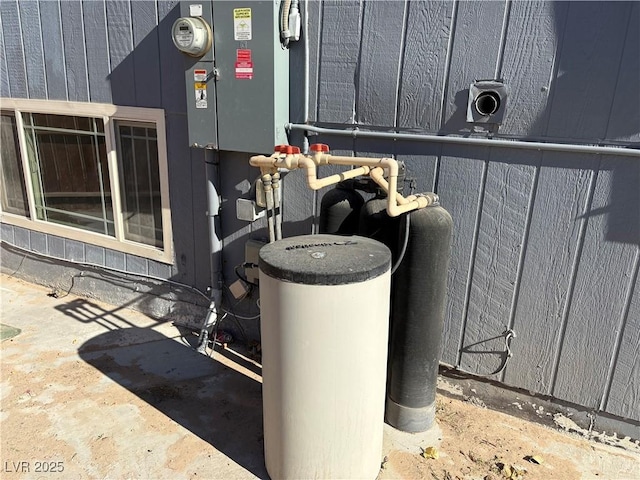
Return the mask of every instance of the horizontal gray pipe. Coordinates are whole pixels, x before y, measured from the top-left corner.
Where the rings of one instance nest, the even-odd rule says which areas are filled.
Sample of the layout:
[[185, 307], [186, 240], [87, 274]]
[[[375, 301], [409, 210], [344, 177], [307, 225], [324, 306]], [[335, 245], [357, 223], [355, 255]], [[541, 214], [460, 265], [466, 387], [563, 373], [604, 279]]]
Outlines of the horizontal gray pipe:
[[517, 148], [542, 151], [553, 151], [575, 153], [611, 155], [620, 155], [636, 157], [640, 157], [640, 149], [620, 147], [568, 144], [503, 140], [479, 138], [444, 136], [424, 134], [393, 133], [387, 132], [363, 131], [356, 129], [338, 129], [319, 127], [308, 125], [287, 123], [284, 127], [288, 130], [300, 130], [335, 136], [342, 136], [356, 138], [368, 138], [401, 140], [449, 144], [481, 146], [503, 148]]

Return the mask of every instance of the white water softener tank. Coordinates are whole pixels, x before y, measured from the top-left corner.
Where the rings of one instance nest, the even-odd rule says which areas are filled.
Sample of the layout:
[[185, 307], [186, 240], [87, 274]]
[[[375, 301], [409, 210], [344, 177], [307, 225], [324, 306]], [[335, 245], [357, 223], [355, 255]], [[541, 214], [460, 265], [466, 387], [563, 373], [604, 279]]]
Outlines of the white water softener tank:
[[264, 435], [266, 468], [272, 479], [375, 479], [381, 466], [386, 378], [391, 254], [388, 248], [375, 240], [356, 236], [314, 235], [287, 238], [264, 246], [259, 252], [262, 352]]

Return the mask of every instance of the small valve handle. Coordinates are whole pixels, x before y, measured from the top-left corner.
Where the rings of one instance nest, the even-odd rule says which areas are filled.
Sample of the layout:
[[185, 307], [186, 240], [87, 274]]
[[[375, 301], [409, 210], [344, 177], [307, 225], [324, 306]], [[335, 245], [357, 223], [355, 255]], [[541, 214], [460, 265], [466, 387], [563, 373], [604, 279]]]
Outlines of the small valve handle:
[[329, 152], [329, 147], [327, 144], [317, 143], [309, 146], [310, 151], [314, 152], [325, 153]]
[[295, 146], [287, 145], [284, 152], [285, 153], [288, 155], [296, 154], [300, 154], [300, 148]]
[[276, 145], [274, 148], [274, 152], [283, 153], [287, 152], [286, 151], [286, 148], [290, 145]]

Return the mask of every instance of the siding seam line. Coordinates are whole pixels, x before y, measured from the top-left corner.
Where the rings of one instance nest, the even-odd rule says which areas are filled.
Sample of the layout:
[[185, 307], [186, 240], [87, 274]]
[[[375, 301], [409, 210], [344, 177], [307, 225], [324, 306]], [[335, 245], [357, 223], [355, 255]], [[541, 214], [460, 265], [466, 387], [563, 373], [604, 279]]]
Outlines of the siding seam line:
[[131, 56], [133, 61], [132, 71], [133, 83], [133, 94], [137, 106], [138, 103], [138, 94], [136, 86], [136, 70], [135, 66], [136, 62], [135, 57], [136, 41], [133, 15], [132, 4], [131, 0], [127, 0], [129, 20], [130, 46], [130, 52], [125, 58]]
[[67, 63], [64, 36], [64, 32], [62, 20], [62, 7], [61, 0], [58, 0], [58, 21], [60, 29], [60, 33], [62, 60], [62, 65], [64, 78], [65, 88], [65, 97], [68, 102], [69, 100], [69, 96], [68, 83], [67, 78], [68, 78], [66, 61]]
[[[29, 87], [29, 80], [27, 70], [26, 61], [26, 57], [24, 45], [23, 32], [22, 22], [19, 4], [18, 0], [16, 0], [15, 4], [16, 6], [16, 10], [20, 35], [19, 35], [22, 54], [24, 73], [26, 84], [26, 90], [27, 98], [31, 98]], [[8, 67], [8, 61], [7, 64]]]
[[[158, 55], [161, 56], [161, 45], [159, 32], [160, 14], [158, 0], [154, 1], [155, 17], [155, 28], [154, 28], [156, 40], [157, 48]], [[160, 102], [160, 107], [164, 106], [163, 105], [162, 98], [163, 86], [162, 81], [163, 75], [160, 73], [158, 76], [158, 81], [159, 95], [155, 100]], [[158, 67], [161, 73], [161, 65], [159, 62]], [[166, 117], [166, 110], [165, 112], [165, 119]], [[158, 107], [158, 105], [155, 106]]]
[[622, 340], [625, 332], [634, 291], [635, 285], [638, 280], [638, 274], [640, 267], [640, 247], [637, 248], [632, 272], [631, 279], [625, 300], [624, 306], [618, 328], [618, 332], [616, 336], [615, 346], [611, 357], [604, 391], [599, 406], [598, 411], [603, 411], [607, 406], [613, 382], [613, 379], [622, 344]]
[[552, 66], [548, 83], [549, 93], [544, 113], [544, 136], [548, 136], [549, 130], [549, 125], [556, 91], [555, 86], [558, 75], [559, 67], [562, 56], [562, 52], [564, 47], [564, 42], [566, 27], [569, 16], [570, 5], [568, 2], [564, 11], [565, 16], [562, 29], [560, 32], [556, 32], [557, 43]]
[[409, 0], [404, 0], [404, 7], [402, 28], [401, 37], [401, 44], [397, 70], [396, 83], [394, 121], [394, 129], [398, 129], [401, 96], [402, 90], [402, 76], [404, 69], [404, 64], [406, 48], [407, 26], [408, 24]]
[[[527, 213], [524, 230], [521, 242], [521, 246], [516, 274], [516, 278], [511, 303], [511, 308], [509, 316], [508, 329], [513, 329], [515, 323], [515, 319], [520, 290], [524, 264], [526, 256], [533, 212], [536, 198], [543, 153], [538, 154], [538, 163], [535, 167], [534, 175], [532, 181], [527, 209]], [[501, 382], [503, 383], [506, 376], [507, 367], [506, 365], [501, 374]]]
[[467, 276], [467, 282], [463, 310], [462, 323], [462, 327], [458, 344], [457, 360], [456, 368], [459, 368], [462, 360], [462, 352], [466, 330], [472, 285], [473, 275], [475, 267], [475, 262], [477, 250], [478, 237], [480, 229], [488, 172], [489, 163], [491, 156], [491, 151], [489, 151], [484, 162], [481, 181], [480, 190], [478, 197], [478, 205], [476, 213], [476, 218], [474, 227], [474, 231], [469, 262], [469, 268]]
[[[103, 0], [104, 19], [105, 25], [105, 36], [106, 44], [107, 59], [109, 66], [109, 76], [113, 71], [110, 45], [109, 32], [109, 21], [107, 7], [107, 2]], [[113, 102], [112, 92], [109, 93]]]
[[495, 69], [494, 74], [494, 79], [498, 80], [501, 79], [502, 70], [504, 59], [504, 53], [506, 46], [506, 39], [508, 32], [509, 21], [510, 17], [511, 5], [511, 0], [505, 0], [502, 28], [501, 29], [501, 35]]
[[40, 2], [37, 2], [36, 5], [38, 17], [38, 24], [40, 32], [40, 36], [41, 58], [43, 70], [43, 74], [45, 99], [49, 99], [48, 84], [47, 72], [45, 60], [44, 45], [44, 41], [42, 33], [42, 17], [40, 9]]
[[[459, 4], [458, 0], [454, 0], [452, 6], [450, 29], [445, 62], [445, 67], [441, 101], [441, 106], [440, 124], [438, 130], [441, 132], [446, 120], [446, 105], [449, 88], [449, 81], [451, 70], [451, 58], [454, 46]], [[433, 190], [436, 194], [438, 189], [440, 170], [444, 147], [440, 146], [440, 153], [435, 156], [434, 169]], [[461, 338], [459, 344], [458, 353], [462, 347], [463, 338]], [[461, 354], [458, 355], [458, 364], [461, 359]], [[465, 314], [466, 319], [466, 309]]]
[[629, 6], [630, 11], [627, 17], [627, 24], [625, 32], [625, 38], [621, 48], [620, 55], [618, 63], [618, 68], [614, 90], [613, 89], [614, 94], [612, 98], [608, 114], [607, 121], [603, 134], [605, 140], [608, 136], [609, 126], [611, 121], [612, 113], [614, 108], [616, 96], [617, 88], [620, 81], [624, 55], [626, 48], [627, 42], [629, 38], [631, 21], [634, 4]]
[[[319, 107], [320, 81], [322, 70], [322, 42], [324, 26], [324, 2], [319, 2], [319, 16], [318, 21], [319, 25], [317, 43], [318, 47], [316, 76], [315, 83], [315, 121], [318, 122]], [[315, 190], [314, 193], [318, 193]]]
[[[89, 70], [87, 49], [86, 34], [86, 25], [84, 13], [84, 6], [83, 2], [79, 2], [80, 9], [81, 27], [82, 39], [83, 45], [84, 61], [84, 65], [86, 74], [85, 79], [87, 97], [87, 101], [91, 101], [90, 84], [90, 75]], [[75, 95], [73, 100], [78, 100], [77, 95]], [[68, 77], [67, 80], [67, 90], [68, 88]]]
[[562, 354], [562, 348], [564, 343], [573, 296], [575, 292], [575, 285], [581, 257], [584, 245], [588, 223], [588, 214], [591, 209], [601, 163], [601, 159], [598, 155], [598, 160], [591, 175], [590, 183], [584, 211], [580, 217], [581, 223], [577, 246], [573, 262], [571, 274], [571, 279], [567, 291], [567, 295], [563, 309], [562, 323], [556, 344], [554, 361], [547, 394], [554, 397], [559, 368], [560, 358]]
[[[4, 33], [3, 35], [4, 30], [2, 24], [3, 24], [2, 20], [2, 16], [0, 14], [0, 35], [2, 35], [2, 44], [3, 48], [2, 51], [2, 57], [1, 61], [4, 63], [7, 80], [7, 90], [10, 97], [13, 97], [11, 90], [11, 85], [9, 80], [9, 76], [8, 63], [6, 57], [6, 43], [4, 39]], [[1, 77], [0, 81], [2, 81]]]
[[355, 72], [354, 73], [354, 94], [352, 108], [352, 123], [357, 125], [359, 116], [358, 108], [360, 99], [360, 91], [361, 71], [363, 47], [363, 31], [365, 10], [367, 2], [367, 0], [359, 0], [359, 15], [358, 19], [359, 41], [358, 53]]
[[458, 9], [458, 0], [454, 0], [452, 6], [450, 29], [445, 62], [443, 87], [442, 87], [440, 124], [438, 130], [441, 131], [445, 123], [446, 117], [446, 109], [447, 97], [449, 89], [449, 81], [451, 65], [451, 59], [455, 37], [455, 31], [457, 23]]
[[441, 161], [443, 154], [444, 147], [440, 144], [438, 148], [439, 152], [436, 156], [435, 154], [435, 159], [433, 169], [434, 167], [434, 174], [432, 188], [433, 192], [437, 194], [439, 182]]

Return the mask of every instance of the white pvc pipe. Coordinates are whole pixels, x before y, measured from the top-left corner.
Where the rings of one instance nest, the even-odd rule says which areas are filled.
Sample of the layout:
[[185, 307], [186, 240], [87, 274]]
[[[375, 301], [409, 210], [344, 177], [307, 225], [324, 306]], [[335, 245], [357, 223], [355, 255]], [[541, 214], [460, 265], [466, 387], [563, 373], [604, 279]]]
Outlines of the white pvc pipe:
[[274, 200], [272, 184], [271, 175], [267, 173], [262, 176], [261, 180], [263, 183], [266, 203], [267, 215], [267, 219], [269, 235], [270, 244], [276, 240], [275, 232], [274, 205]]
[[[298, 153], [283, 155], [274, 154], [269, 157], [262, 155], [250, 157], [250, 165], [260, 167], [263, 174], [263, 180], [268, 177], [269, 187], [270, 188], [271, 176], [269, 172], [277, 171], [277, 167], [291, 169], [302, 168], [307, 171], [307, 184], [314, 190], [337, 183], [345, 179], [367, 174], [387, 192], [387, 213], [392, 217], [417, 209], [425, 207], [433, 203], [431, 197], [423, 196], [404, 198], [397, 190], [398, 164], [394, 159], [386, 158], [355, 157], [335, 156], [320, 152], [316, 152], [313, 156], [306, 156]], [[359, 166], [359, 168], [317, 180], [317, 166], [327, 164], [350, 166]], [[388, 171], [388, 182], [383, 178], [384, 170]], [[265, 193], [267, 193], [267, 186], [265, 182]], [[373, 171], [377, 172], [372, 175]]]
[[369, 174], [370, 168], [365, 166], [343, 172], [319, 179], [317, 177], [317, 173], [316, 164], [309, 158], [303, 157], [299, 159], [299, 167], [305, 169], [307, 174], [307, 185], [313, 190], [318, 190], [342, 181], [360, 176]]
[[[409, 199], [405, 199], [397, 190], [397, 180], [399, 168], [396, 160], [389, 158], [379, 158], [335, 156], [327, 154], [315, 154], [314, 159], [318, 164], [359, 165], [371, 166], [376, 167], [371, 170], [370, 175], [373, 180], [382, 188], [387, 192], [387, 212], [389, 216], [394, 217], [413, 210], [423, 208], [429, 205], [431, 201], [426, 197], [413, 197]], [[383, 169], [388, 169], [388, 182], [383, 179]]]
[[274, 201], [275, 230], [275, 239], [278, 240], [282, 239], [282, 223], [281, 200], [280, 173], [276, 171], [272, 176], [273, 195]]

